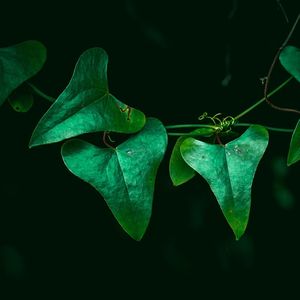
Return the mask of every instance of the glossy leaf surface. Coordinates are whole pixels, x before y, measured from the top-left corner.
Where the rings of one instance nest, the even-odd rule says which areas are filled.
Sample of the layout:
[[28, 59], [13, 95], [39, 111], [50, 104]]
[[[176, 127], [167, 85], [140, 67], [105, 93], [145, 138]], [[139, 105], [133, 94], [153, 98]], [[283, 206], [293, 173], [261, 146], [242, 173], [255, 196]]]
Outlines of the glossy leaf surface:
[[14, 90], [37, 73], [43, 66], [46, 60], [46, 49], [43, 44], [37, 41], [30, 40], [12, 46], [0, 49], [0, 105], [4, 104], [3, 103]]
[[280, 61], [283, 67], [295, 78], [300, 82], [300, 49], [296, 47], [292, 46], [286, 46], [281, 52], [279, 58]]
[[116, 219], [123, 228], [130, 236], [136, 240], [140, 240], [144, 234], [148, 225], [151, 216], [154, 187], [157, 170], [166, 150], [167, 144], [167, 134], [163, 125], [156, 119], [148, 119], [144, 128], [138, 133], [130, 138], [115, 149], [109, 148], [100, 148], [79, 139], [74, 139], [66, 142], [62, 148], [62, 157], [68, 169], [75, 175], [90, 184], [102, 195]]
[[290, 144], [287, 162], [288, 167], [289, 166], [295, 163], [300, 160], [300, 119], [297, 123], [297, 124], [292, 135], [292, 138]]
[[268, 144], [268, 132], [263, 126], [253, 125], [242, 135], [238, 138], [228, 143], [224, 146], [204, 143], [193, 138], [189, 138], [184, 141], [180, 147], [182, 155], [187, 164], [201, 175], [207, 181], [215, 196], [227, 221], [238, 239], [243, 235], [247, 225], [249, 216], [251, 200], [251, 188], [255, 172], [259, 162]]
[[42, 118], [35, 129], [32, 136], [29, 147], [56, 142], [85, 133], [103, 131], [110, 131], [122, 133], [133, 133], [142, 129], [145, 123], [145, 117], [143, 113], [133, 108], [130, 108], [110, 94], [108, 89], [107, 72], [108, 57], [105, 51], [100, 48], [91, 48], [83, 53], [80, 57], [77, 63], [70, 83]]
[[[169, 164], [169, 171], [170, 177], [174, 186], [177, 186], [182, 184], [188, 181], [194, 177], [196, 173], [195, 170], [190, 167], [183, 159], [180, 151], [180, 147], [184, 140], [188, 139], [187, 138], [186, 136], [182, 136], [177, 139], [177, 140], [172, 151]], [[211, 135], [214, 131], [213, 129], [207, 128], [199, 128], [199, 129], [192, 131], [191, 134], [195, 133], [195, 135], [207, 137]]]

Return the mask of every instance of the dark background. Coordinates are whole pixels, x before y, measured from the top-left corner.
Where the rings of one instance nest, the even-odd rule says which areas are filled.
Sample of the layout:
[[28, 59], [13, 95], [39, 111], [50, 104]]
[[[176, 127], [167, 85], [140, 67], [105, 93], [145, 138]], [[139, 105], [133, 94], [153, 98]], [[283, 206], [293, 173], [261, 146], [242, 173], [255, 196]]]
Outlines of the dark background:
[[[64, 166], [60, 157], [60, 143], [29, 150], [27, 146], [32, 130], [49, 105], [46, 101], [37, 98], [33, 109], [26, 114], [17, 114], [6, 104], [0, 108], [0, 173], [0, 299], [21, 299], [28, 295], [33, 299], [114, 299], [118, 297], [145, 298], [178, 296], [184, 299], [210, 299], [216, 296], [240, 297], [283, 294], [285, 300], [296, 294], [299, 281], [299, 240], [300, 216], [298, 180], [300, 166], [284, 167], [291, 135], [271, 133], [269, 147], [258, 169], [253, 185], [250, 221], [245, 236], [237, 243], [210, 190], [202, 178], [197, 177], [182, 187], [173, 187], [168, 176], [168, 158], [175, 139], [170, 137], [168, 151], [158, 173], [151, 223], [142, 241], [137, 243], [123, 233], [101, 197], [95, 190], [70, 174]], [[41, 1], [36, 3], [14, 1], [0, 5], [0, 47], [5, 47], [30, 39], [40, 40], [48, 48], [48, 59], [43, 69], [32, 81], [51, 96], [58, 96], [67, 85], [78, 57], [87, 48], [97, 46], [102, 47], [108, 52], [110, 59], [108, 74], [111, 92], [124, 102], [143, 111], [149, 116], [157, 117], [165, 124], [192, 123], [204, 112], [236, 115], [264, 94], [260, 78], [266, 75], [275, 53], [285, 38], [299, 11], [298, 1], [281, 1], [290, 20], [288, 25], [277, 1], [192, 1], [146, 0], [102, 1], [65, 4]], [[294, 127], [298, 116], [271, 110], [267, 105], [263, 105], [241, 121], [281, 127]], [[272, 99], [274, 103], [299, 108], [300, 89], [298, 83], [293, 82]], [[278, 63], [273, 73], [271, 88], [289, 76]], [[300, 47], [300, 25], [289, 43]], [[226, 86], [223, 80], [229, 72], [232, 78]]]

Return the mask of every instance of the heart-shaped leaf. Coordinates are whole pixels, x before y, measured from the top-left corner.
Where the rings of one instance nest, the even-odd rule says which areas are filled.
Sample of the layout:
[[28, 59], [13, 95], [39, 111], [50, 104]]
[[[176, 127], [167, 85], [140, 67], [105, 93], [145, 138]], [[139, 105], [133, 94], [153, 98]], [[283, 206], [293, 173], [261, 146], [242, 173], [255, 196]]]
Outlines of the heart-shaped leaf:
[[281, 52], [279, 58], [280, 61], [283, 67], [295, 78], [300, 82], [300, 49], [296, 47], [292, 46], [286, 46]]
[[110, 131], [122, 133], [133, 133], [142, 129], [145, 123], [145, 117], [143, 113], [122, 103], [109, 93], [107, 79], [107, 71], [108, 57], [105, 51], [100, 48], [91, 48], [83, 53], [80, 57], [77, 63], [70, 83], [45, 114], [39, 122], [32, 135], [29, 147], [56, 142], [85, 133], [103, 131]]
[[182, 156], [188, 165], [199, 173], [207, 181], [215, 196], [227, 221], [238, 239], [243, 235], [247, 225], [249, 216], [251, 200], [251, 188], [255, 172], [259, 162], [268, 144], [268, 132], [263, 126], [254, 125], [247, 129], [245, 133], [238, 138], [228, 143], [224, 146], [204, 143], [193, 138], [189, 138], [184, 141], [180, 147]]
[[300, 120], [299, 120], [293, 132], [290, 144], [287, 162], [288, 167], [289, 166], [295, 163], [300, 160]]
[[[196, 173], [195, 170], [190, 167], [183, 159], [180, 151], [180, 147], [183, 142], [183, 141], [187, 139], [187, 136], [182, 136], [177, 139], [177, 140], [175, 144], [170, 158], [169, 167], [169, 171], [170, 177], [174, 186], [177, 186], [182, 184], [188, 181], [194, 177]], [[196, 136], [202, 136], [207, 137], [212, 135], [214, 131], [213, 129], [209, 128], [200, 128], [191, 132], [191, 136], [193, 134]]]
[[43, 66], [46, 60], [46, 49], [43, 44], [37, 41], [30, 40], [8, 47], [0, 49], [0, 105], [4, 104], [3, 103], [14, 90], [37, 73]]
[[144, 128], [138, 133], [130, 138], [115, 149], [107, 148], [100, 148], [79, 139], [74, 139], [66, 142], [62, 148], [62, 156], [65, 164], [72, 173], [93, 186], [103, 197], [117, 220], [122, 227], [130, 236], [136, 240], [140, 240], [143, 236], [147, 227], [151, 216], [154, 187], [157, 170], [166, 150], [167, 144], [167, 134], [164, 127], [159, 120], [150, 118], [147, 122]]

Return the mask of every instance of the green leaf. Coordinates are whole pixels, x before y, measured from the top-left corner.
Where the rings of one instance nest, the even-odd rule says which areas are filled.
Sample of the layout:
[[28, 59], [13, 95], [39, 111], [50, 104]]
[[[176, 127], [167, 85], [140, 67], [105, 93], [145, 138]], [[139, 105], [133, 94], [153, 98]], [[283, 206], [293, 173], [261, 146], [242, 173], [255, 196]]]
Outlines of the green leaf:
[[[186, 136], [182, 136], [177, 139], [177, 140], [175, 144], [170, 158], [169, 167], [169, 172], [173, 185], [177, 186], [182, 184], [188, 181], [194, 177], [196, 173], [183, 159], [180, 151], [180, 147], [184, 140], [188, 139], [187, 138]], [[213, 129], [209, 128], [199, 128], [199, 129], [192, 131], [191, 134], [193, 134], [206, 137], [211, 136], [214, 131]]]
[[188, 165], [199, 173], [207, 181], [215, 196], [227, 221], [232, 229], [238, 240], [243, 234], [247, 225], [249, 216], [251, 200], [251, 188], [255, 172], [259, 162], [268, 144], [268, 132], [263, 126], [253, 125], [245, 131], [245, 133], [238, 138], [228, 143], [224, 146], [204, 143], [193, 138], [189, 138], [184, 141], [180, 147], [182, 156]]
[[289, 166], [295, 163], [300, 160], [300, 119], [297, 123], [295, 128], [293, 132], [290, 144], [288, 156], [287, 161], [287, 165]]
[[11, 106], [15, 111], [19, 112], [24, 113], [29, 111], [33, 105], [34, 100], [33, 99], [33, 95], [25, 88], [18, 88], [9, 96], [8, 101]]
[[140, 240], [143, 236], [146, 230], [151, 216], [154, 187], [157, 170], [166, 150], [167, 144], [167, 134], [164, 127], [159, 120], [150, 118], [147, 122], [144, 128], [138, 133], [130, 138], [115, 149], [109, 148], [100, 148], [84, 141], [76, 139], [65, 142], [62, 148], [62, 156], [65, 164], [72, 173], [93, 186], [103, 197], [115, 217], [124, 230], [135, 240]]
[[133, 108], [129, 107], [117, 99], [108, 91], [107, 72], [108, 57], [105, 51], [100, 48], [91, 48], [83, 53], [80, 57], [75, 67], [73, 75], [69, 84], [42, 118], [39, 122], [32, 135], [29, 147], [56, 142], [85, 133], [103, 131], [110, 131], [122, 133], [133, 133], [142, 129], [145, 123], [145, 117], [143, 113]]
[[4, 102], [13, 91], [23, 83], [35, 75], [43, 66], [46, 60], [46, 49], [43, 44], [37, 41], [30, 40], [15, 45], [10, 47], [0, 49], [0, 87], [1, 85], [0, 94], [0, 104], [1, 106]]
[[286, 46], [281, 52], [279, 58], [280, 61], [283, 67], [295, 78], [300, 82], [300, 51], [297, 47], [291, 46]]

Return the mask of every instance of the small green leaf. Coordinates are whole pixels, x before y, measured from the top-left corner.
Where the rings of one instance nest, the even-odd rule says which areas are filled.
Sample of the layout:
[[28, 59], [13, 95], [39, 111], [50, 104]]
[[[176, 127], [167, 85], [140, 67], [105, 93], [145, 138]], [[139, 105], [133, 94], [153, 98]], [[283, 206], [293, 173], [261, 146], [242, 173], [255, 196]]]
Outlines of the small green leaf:
[[13, 91], [23, 83], [35, 75], [43, 66], [46, 60], [46, 49], [43, 44], [37, 41], [30, 40], [15, 45], [10, 47], [0, 49], [0, 84], [1, 88], [0, 93], [0, 104], [1, 106], [4, 102]]
[[204, 143], [193, 138], [189, 138], [184, 141], [180, 147], [182, 156], [188, 165], [199, 173], [207, 181], [215, 196], [228, 223], [238, 239], [243, 235], [247, 225], [249, 216], [251, 200], [251, 188], [255, 172], [259, 162], [268, 144], [268, 132], [263, 126], [253, 125], [245, 131], [245, 133], [238, 138], [228, 143], [224, 146]]
[[24, 113], [29, 111], [33, 105], [34, 100], [33, 99], [33, 95], [27, 90], [23, 88], [18, 88], [9, 96], [8, 101], [11, 106], [15, 111], [19, 112]]
[[[188, 181], [194, 177], [196, 173], [188, 164], [184, 161], [180, 152], [180, 147], [184, 140], [188, 139], [187, 138], [186, 136], [182, 136], [177, 139], [177, 140], [175, 144], [170, 158], [169, 167], [169, 171], [170, 177], [174, 186], [177, 186], [182, 184]], [[191, 134], [193, 134], [206, 137], [211, 136], [214, 131], [213, 129], [209, 128], [199, 128], [199, 129], [192, 131]]]
[[293, 132], [290, 144], [288, 156], [287, 161], [287, 165], [289, 166], [295, 163], [300, 160], [300, 119], [297, 123], [295, 128]]
[[115, 149], [107, 148], [100, 148], [79, 139], [75, 139], [65, 142], [62, 148], [62, 156], [65, 164], [72, 173], [93, 186], [103, 197], [115, 217], [124, 230], [135, 240], [140, 240], [143, 236], [146, 230], [151, 216], [154, 187], [157, 170], [166, 150], [167, 144], [167, 134], [164, 127], [159, 120], [150, 118], [147, 122], [144, 128], [138, 133], [130, 138]]
[[80, 57], [77, 63], [70, 83], [42, 118], [39, 122], [32, 135], [29, 147], [56, 142], [85, 133], [103, 131], [110, 131], [122, 133], [133, 133], [142, 129], [145, 123], [145, 117], [143, 113], [133, 108], [130, 108], [110, 94], [108, 90], [107, 73], [108, 56], [104, 50], [100, 48], [91, 48], [83, 53]]
[[291, 46], [286, 46], [281, 52], [279, 58], [280, 61], [283, 67], [295, 78], [300, 82], [300, 51], [297, 47]]

